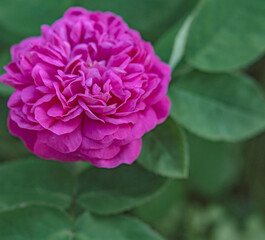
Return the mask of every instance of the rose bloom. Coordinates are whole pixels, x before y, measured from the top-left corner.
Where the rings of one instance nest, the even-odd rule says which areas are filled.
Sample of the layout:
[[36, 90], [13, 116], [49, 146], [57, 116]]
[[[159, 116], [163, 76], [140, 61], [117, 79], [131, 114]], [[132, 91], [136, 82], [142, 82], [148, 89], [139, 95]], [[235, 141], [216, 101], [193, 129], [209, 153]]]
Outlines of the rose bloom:
[[10, 132], [23, 140], [26, 146], [39, 157], [47, 159], [54, 159], [62, 161], [75, 161], [79, 160], [88, 161], [98, 167], [110, 168], [115, 167], [123, 163], [130, 164], [137, 159], [141, 149], [143, 135], [165, 120], [169, 114], [170, 102], [166, 95], [171, 73], [169, 66], [161, 61], [155, 54], [151, 44], [143, 40], [138, 32], [129, 28], [122, 18], [109, 12], [91, 12], [78, 7], [68, 9], [61, 19], [57, 21], [51, 26], [43, 25], [41, 29], [41, 36], [28, 38], [11, 48], [12, 62], [3, 68], [8, 72], [1, 76], [1, 82], [14, 87], [15, 91], [8, 101], [8, 106], [10, 110], [8, 122]]

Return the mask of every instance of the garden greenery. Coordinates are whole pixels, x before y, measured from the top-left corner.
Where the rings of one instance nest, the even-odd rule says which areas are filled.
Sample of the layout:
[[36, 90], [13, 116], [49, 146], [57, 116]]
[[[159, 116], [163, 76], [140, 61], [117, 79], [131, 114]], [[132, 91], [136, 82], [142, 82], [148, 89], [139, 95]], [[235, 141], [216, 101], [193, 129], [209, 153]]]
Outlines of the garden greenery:
[[[196, 240], [208, 239], [213, 240], [262, 240], [265, 235], [263, 219], [258, 212], [265, 210], [264, 202], [265, 114], [265, 62], [263, 57], [265, 52], [265, 0], [111, 0], [62, 0], [58, 1], [48, 0], [0, 0], [0, 74], [5, 72], [2, 67], [10, 62], [9, 47], [28, 37], [40, 35], [40, 25], [51, 24], [61, 16], [70, 6], [81, 6], [89, 10], [111, 11], [123, 17], [130, 27], [139, 31], [143, 39], [152, 43], [158, 56], [170, 65], [172, 70], [168, 93], [171, 103], [170, 115], [165, 122], [144, 136], [140, 157], [131, 165], [121, 165], [112, 169], [98, 168], [87, 162], [63, 163], [58, 161], [42, 160], [30, 153], [20, 140], [10, 135], [6, 126], [8, 114], [7, 101], [13, 91], [11, 87], [1, 84], [0, 89], [0, 240], [48, 240], [161, 240], [165, 239]], [[246, 201], [240, 197], [244, 195], [252, 196]], [[244, 226], [243, 230], [239, 230], [238, 223]], [[242, 180], [242, 176], [247, 176], [247, 180]]]

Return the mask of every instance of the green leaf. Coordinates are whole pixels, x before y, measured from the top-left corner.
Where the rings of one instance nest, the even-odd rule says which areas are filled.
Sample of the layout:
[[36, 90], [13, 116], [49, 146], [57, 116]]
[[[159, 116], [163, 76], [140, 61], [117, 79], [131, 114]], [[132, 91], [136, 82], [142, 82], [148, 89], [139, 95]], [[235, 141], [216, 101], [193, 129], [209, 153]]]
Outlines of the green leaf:
[[145, 224], [134, 218], [127, 216], [115, 216], [107, 217], [93, 216], [87, 213], [85, 213], [78, 219], [75, 225], [75, 229], [76, 235], [74, 239], [77, 240], [122, 240], [163, 240], [163, 238], [158, 235], [149, 227]]
[[10, 31], [12, 31], [22, 36], [40, 35], [40, 26], [43, 24], [50, 24], [62, 16], [63, 12], [69, 7], [71, 6], [72, 0], [59, 0], [55, 2], [52, 0], [22, 0], [1, 0], [0, 17], [0, 21], [2, 26]]
[[[175, 179], [173, 180], [169, 180], [164, 188], [159, 194], [157, 197], [146, 203], [139, 206], [133, 210], [135, 214], [146, 222], [150, 223], [157, 223], [158, 226], [161, 222], [161, 219], [167, 215], [174, 205], [179, 204], [183, 201], [183, 186], [182, 186], [180, 181]], [[153, 210], [156, 209], [155, 211]]]
[[75, 5], [84, 7], [91, 10], [111, 11], [123, 17], [123, 18], [129, 25], [131, 27], [140, 31], [144, 38], [150, 40], [154, 41], [173, 23], [177, 21], [183, 17], [186, 13], [194, 4], [197, 0], [191, 0], [187, 2], [186, 0], [166, 0], [162, 1], [158, 0], [111, 0], [113, 1], [99, 0], [95, 1], [91, 0], [75, 0]]
[[0, 148], [0, 161], [20, 158], [28, 156], [32, 155], [31, 154], [27, 148], [25, 146], [21, 140], [11, 135], [7, 127], [7, 123], [8, 113], [7, 102], [8, 98], [0, 97], [0, 143], [1, 141]]
[[6, 240], [71, 240], [71, 223], [69, 218], [66, 214], [61, 211], [57, 209], [46, 206], [32, 206], [28, 207], [24, 207], [15, 209], [0, 213], [0, 233], [1, 239]]
[[168, 62], [171, 54], [176, 36], [179, 32], [183, 24], [194, 8], [197, 4], [199, 0], [190, 0], [188, 1], [182, 1], [182, 5], [177, 9], [179, 9], [176, 13], [179, 17], [175, 22], [174, 20], [174, 24], [168, 28], [164, 34], [155, 42], [154, 46], [156, 54], [160, 57], [163, 61]]
[[80, 195], [77, 200], [82, 207], [89, 210], [89, 211], [101, 214], [110, 214], [120, 212], [126, 210], [143, 203], [149, 200], [159, 192], [165, 183], [165, 179], [146, 171], [139, 166], [135, 164], [130, 166], [120, 166], [114, 169], [107, 169], [91, 168], [81, 174], [79, 178], [79, 193]]
[[226, 71], [243, 67], [261, 57], [265, 50], [265, 13], [265, 0], [259, 0], [206, 0], [195, 18], [191, 27], [187, 45], [186, 57], [188, 61], [195, 67], [202, 70], [214, 72]]
[[176, 227], [180, 224], [180, 221], [183, 221], [183, 217], [186, 213], [186, 209], [183, 204], [187, 202], [185, 198], [185, 189], [183, 186], [183, 182], [177, 179], [168, 181], [165, 187], [157, 197], [146, 203], [134, 209], [133, 210], [133, 214], [142, 220], [164, 236], [168, 239], [180, 239], [175, 237], [174, 238], [174, 233], [179, 231]]
[[233, 187], [236, 181], [238, 180], [239, 174], [242, 168], [242, 160], [241, 145], [237, 144], [228, 143], [212, 142], [204, 140], [193, 135], [188, 134], [188, 138], [190, 147], [190, 157], [191, 161], [190, 166], [190, 181], [193, 187], [203, 195], [210, 196], [221, 196]]
[[37, 159], [31, 159], [29, 160], [22, 160], [10, 163], [5, 163], [0, 166], [0, 211], [9, 208], [31, 203], [43, 203], [57, 206], [61, 208], [66, 208], [70, 206], [71, 198], [73, 194], [74, 182], [73, 176], [66, 169], [62, 167], [63, 163]]
[[169, 118], [165, 123], [159, 126], [153, 131], [147, 134], [144, 138], [143, 148], [138, 161], [139, 163], [149, 170], [160, 175], [168, 177], [177, 178], [184, 178], [188, 176], [189, 155], [188, 150], [188, 146], [185, 135], [181, 128], [171, 119]]
[[175, 38], [172, 52], [169, 60], [169, 64], [172, 70], [178, 65], [184, 54], [186, 46], [186, 43], [190, 27], [193, 20], [193, 15], [190, 15], [185, 21], [181, 27], [178, 33]]
[[[5, 69], [4, 71], [3, 66], [7, 65], [10, 61], [10, 55], [9, 51], [5, 50], [6, 51], [1, 51], [0, 54], [0, 75], [6, 72], [5, 71]], [[14, 91], [12, 87], [5, 85], [1, 83], [0, 84], [0, 94], [1, 96], [5, 96], [9, 97]]]
[[5, 85], [1, 83], [0, 84], [0, 96], [8, 97], [11, 96], [14, 91], [15, 90], [11, 87], [7, 85]]
[[262, 90], [252, 78], [242, 74], [207, 74], [196, 72], [191, 72], [172, 84], [169, 89], [169, 93], [172, 103], [171, 115], [175, 119], [183, 126], [196, 135], [212, 140], [240, 141], [254, 136], [261, 132], [265, 129], [265, 102]]
[[2, 240], [85, 240], [142, 240], [163, 240], [163, 238], [158, 235], [145, 224], [131, 217], [125, 216], [101, 217], [95, 216], [85, 213], [78, 218], [74, 223], [69, 216], [60, 210], [52, 207], [39, 205], [34, 205], [15, 209], [14, 209], [0, 213], [0, 235]]
[[265, 140], [265, 135], [264, 133], [259, 136], [253, 139], [252, 139], [245, 144], [247, 161], [246, 164], [245, 168], [247, 178], [246, 180], [246, 184], [249, 190], [249, 193], [251, 197], [251, 199], [255, 199], [255, 204], [260, 207], [263, 211], [264, 213], [265, 209], [265, 181], [264, 177], [265, 167], [265, 150], [264, 146]]
[[10, 55], [9, 50], [5, 50], [7, 49], [0, 51], [0, 75], [4, 73], [6, 71], [3, 68], [3, 66], [8, 64], [9, 63], [11, 59], [10, 60]]
[[0, 42], [1, 50], [5, 50], [9, 49], [11, 45], [20, 42], [22, 39], [23, 41], [23, 36], [21, 36], [17, 33], [14, 33], [11, 29], [11, 31], [6, 29], [6, 28], [2, 26], [2, 23], [0, 23], [0, 33], [1, 31], [0, 38]]
[[173, 47], [175, 38], [180, 29], [183, 24], [184, 20], [180, 19], [182, 20], [178, 21], [171, 27], [156, 41], [154, 45], [155, 53], [160, 57], [162, 61], [167, 62], [169, 61]]

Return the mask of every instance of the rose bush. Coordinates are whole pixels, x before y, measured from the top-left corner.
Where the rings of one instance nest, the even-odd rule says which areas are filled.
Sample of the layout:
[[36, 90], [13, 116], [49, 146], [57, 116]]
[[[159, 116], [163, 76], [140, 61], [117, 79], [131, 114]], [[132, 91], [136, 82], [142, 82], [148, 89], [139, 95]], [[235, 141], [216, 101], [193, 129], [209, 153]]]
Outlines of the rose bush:
[[141, 149], [141, 139], [143, 135], [165, 120], [169, 114], [170, 102], [166, 95], [171, 73], [169, 66], [161, 61], [155, 54], [151, 44], [143, 40], [138, 32], [129, 28], [122, 18], [111, 13], [91, 12], [81, 8], [71, 8], [57, 21], [52, 26], [42, 25], [42, 36], [29, 38], [11, 48], [12, 62], [5, 67], [6, 73], [1, 76], [1, 82], [14, 87], [15, 91], [9, 100], [8, 105], [10, 109], [8, 125], [11, 133], [22, 139], [27, 147], [41, 158], [65, 161], [75, 161], [79, 160], [90, 161], [94, 166], [109, 168], [115, 167], [123, 163], [130, 164], [138, 157]]

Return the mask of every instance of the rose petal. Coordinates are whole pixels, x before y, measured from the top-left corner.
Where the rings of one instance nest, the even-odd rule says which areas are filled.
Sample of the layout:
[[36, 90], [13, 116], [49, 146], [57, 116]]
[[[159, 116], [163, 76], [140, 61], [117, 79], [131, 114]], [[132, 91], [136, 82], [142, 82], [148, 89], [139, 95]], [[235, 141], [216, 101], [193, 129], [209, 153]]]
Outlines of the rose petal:
[[142, 141], [141, 139], [138, 139], [124, 146], [122, 146], [120, 151], [114, 158], [106, 160], [100, 159], [91, 159], [87, 161], [89, 161], [94, 165], [97, 167], [104, 168], [113, 168], [118, 166], [121, 164], [132, 164], [138, 157], [140, 153], [141, 149]]
[[118, 130], [119, 127], [116, 125], [111, 124], [107, 123], [103, 123], [98, 121], [92, 120], [86, 117], [84, 120], [83, 129], [83, 135], [87, 137], [94, 140], [102, 140], [106, 135], [110, 135], [114, 133]]
[[45, 143], [46, 143], [46, 145], [62, 153], [70, 153], [76, 151], [80, 146], [82, 141], [81, 126], [80, 126], [72, 132], [67, 134], [57, 135], [50, 131], [46, 130], [45, 130], [38, 132], [38, 141]]
[[159, 124], [163, 123], [168, 116], [169, 115], [171, 103], [168, 97], [164, 97], [163, 99], [151, 107], [154, 109], [154, 110], [156, 114], [158, 121]]
[[9, 130], [11, 134], [18, 137], [22, 139], [25, 145], [32, 151], [34, 151], [34, 147], [37, 137], [37, 132], [35, 131], [20, 128], [16, 122], [12, 120], [10, 116], [9, 116], [8, 120], [8, 124]]

